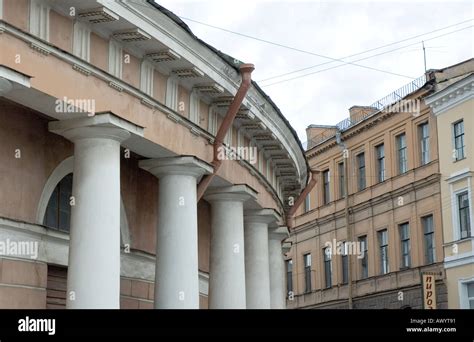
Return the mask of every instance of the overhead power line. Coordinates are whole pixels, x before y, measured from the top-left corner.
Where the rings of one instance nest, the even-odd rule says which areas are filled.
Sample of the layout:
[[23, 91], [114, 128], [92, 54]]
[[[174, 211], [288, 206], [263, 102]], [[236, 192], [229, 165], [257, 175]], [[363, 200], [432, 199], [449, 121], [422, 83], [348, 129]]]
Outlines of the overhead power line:
[[[471, 19], [463, 21], [447, 26], [440, 28], [427, 32], [413, 36], [405, 38], [401, 40], [366, 50], [339, 58], [339, 59], [343, 60], [377, 50], [394, 45], [411, 40], [424, 36], [437, 32], [450, 28], [461, 25], [474, 20], [472, 17]], [[289, 72], [282, 74], [259, 80], [256, 82], [264, 82], [273, 79], [304, 71], [317, 67], [329, 64], [335, 61], [327, 61], [322, 63], [321, 63], [300, 69]]]
[[[179, 16], [180, 19], [192, 22], [243, 37], [280, 47], [330, 60], [330, 61], [309, 67], [258, 81], [261, 82], [291, 74], [334, 62], [344, 63], [333, 67], [329, 68], [297, 77], [284, 80], [266, 85], [269, 86], [280, 83], [303, 77], [320, 72], [333, 69], [345, 65], [351, 65], [371, 70], [411, 79], [415, 79], [415, 77], [405, 75], [373, 67], [358, 64], [354, 63], [368, 58], [365, 58], [353, 61], [344, 61], [344, 59], [379, 49], [429, 34], [436, 32], [474, 20], [472, 18], [468, 20], [437, 29], [430, 32], [411, 37], [400, 41], [388, 44], [348, 56], [341, 58], [335, 58], [317, 53], [293, 47], [283, 44], [256, 37], [246, 34], [234, 31], [200, 21], [182, 16]], [[368, 57], [370, 58], [400, 49], [395, 49], [386, 52]], [[143, 4], [137, 3], [132, 1], [132, 3], [143, 6]], [[456, 30], [450, 33], [458, 32]], [[426, 39], [425, 41], [432, 40], [430, 39]], [[413, 45], [413, 44], [405, 46], [405, 47]]]
[[252, 36], [242, 33], [230, 30], [224, 28], [209, 24], [189, 18], [180, 16], [181, 19], [196, 23], [201, 25], [206, 26], [229, 33], [244, 37], [250, 39], [291, 50], [315, 56], [322, 58], [331, 60], [333, 62], [340, 62], [363, 68], [372, 70], [393, 75], [411, 79], [414, 79], [414, 77], [400, 74], [389, 71], [367, 66], [356, 64], [352, 62], [348, 62], [341, 59], [335, 58], [309, 51], [297, 48], [274, 42], [264, 39]]
[[[267, 87], [278, 84], [298, 79], [312, 75], [344, 66], [345, 66], [349, 63], [345, 63], [337, 65], [331, 67], [319, 70], [309, 73], [286, 79], [265, 85], [262, 85], [262, 87]], [[404, 46], [380, 53], [355, 60], [354, 62], [358, 62], [364, 60], [378, 56], [395, 51], [411, 46], [418, 44], [421, 42], [418, 42], [410, 44]], [[474, 25], [469, 25], [471, 26], [466, 27], [453, 31], [424, 40], [425, 42], [462, 31], [473, 27]]]

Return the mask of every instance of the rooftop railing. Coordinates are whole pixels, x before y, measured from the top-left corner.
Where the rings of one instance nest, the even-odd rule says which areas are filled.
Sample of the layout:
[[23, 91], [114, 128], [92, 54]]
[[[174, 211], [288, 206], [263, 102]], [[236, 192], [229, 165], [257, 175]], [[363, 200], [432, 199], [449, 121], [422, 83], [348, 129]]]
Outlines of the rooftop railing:
[[[375, 102], [369, 106], [377, 110], [363, 115], [359, 115], [355, 118], [347, 118], [334, 125], [335, 128], [340, 131], [344, 131], [363, 121], [379, 112], [383, 111], [383, 109], [394, 104], [410, 94], [421, 88], [426, 82], [426, 75], [422, 75], [411, 82], [396, 90]], [[317, 135], [311, 139], [302, 144], [306, 151], [307, 150], [336, 135], [336, 130], [329, 129]]]

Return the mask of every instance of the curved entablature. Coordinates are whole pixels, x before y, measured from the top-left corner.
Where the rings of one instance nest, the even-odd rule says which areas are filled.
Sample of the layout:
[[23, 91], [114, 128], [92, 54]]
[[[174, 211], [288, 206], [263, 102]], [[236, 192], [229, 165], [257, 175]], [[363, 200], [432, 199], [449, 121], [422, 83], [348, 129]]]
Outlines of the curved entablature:
[[[237, 68], [242, 63], [218, 51], [193, 35], [187, 26], [170, 12], [152, 2], [93, 0], [82, 1], [66, 0], [62, 1], [34, 0], [38, 11], [55, 12], [58, 17], [42, 22], [30, 16], [28, 26], [17, 29], [14, 23], [11, 29], [8, 21], [2, 25], [4, 30], [25, 41], [41, 55], [51, 55], [73, 65], [73, 69], [87, 76], [94, 76], [106, 82], [113, 89], [140, 99], [141, 104], [160, 111], [173, 121], [185, 126], [195, 135], [205, 138], [211, 143], [242, 80]], [[301, 145], [294, 131], [275, 105], [256, 83], [252, 84], [224, 142], [228, 152], [240, 154], [239, 147], [257, 148], [256, 163], [246, 159], [240, 162], [270, 193], [286, 206], [288, 196], [297, 196], [307, 182], [307, 166]], [[56, 23], [70, 21], [70, 43], [57, 44], [57, 32], [63, 27], [54, 27]], [[97, 65], [97, 47], [102, 48], [105, 55], [103, 65]], [[122, 58], [130, 58], [129, 65], [122, 64]], [[34, 30], [46, 24], [47, 30]], [[100, 40], [105, 41], [103, 45], [97, 44]]]
[[[220, 52], [194, 36], [188, 27], [178, 17], [152, 1], [147, 2], [149, 7], [130, 1], [122, 0], [112, 4], [107, 1], [103, 1], [104, 6], [113, 5], [117, 12], [121, 5], [135, 14], [136, 18], [129, 20], [141, 27], [140, 22], [144, 21], [151, 26], [151, 36], [165, 42], [167, 37], [162, 37], [163, 33], [172, 40], [169, 44], [185, 56], [190, 63], [194, 65], [208, 77], [212, 79], [210, 83], [194, 85], [197, 89], [204, 88], [207, 96], [211, 98], [211, 103], [224, 109], [228, 106], [240, 83], [240, 77], [237, 71], [238, 67], [241, 62]], [[272, 160], [274, 165], [283, 184], [283, 189], [288, 189], [284, 196], [297, 195], [300, 189], [306, 184], [307, 176], [307, 166], [301, 146], [296, 134], [275, 105], [254, 82], [244, 101], [242, 110], [234, 124], [235, 128], [243, 128], [247, 136], [260, 148], [264, 151], [266, 157]], [[176, 31], [176, 24], [180, 26], [180, 30]], [[221, 113], [226, 111], [221, 109]]]

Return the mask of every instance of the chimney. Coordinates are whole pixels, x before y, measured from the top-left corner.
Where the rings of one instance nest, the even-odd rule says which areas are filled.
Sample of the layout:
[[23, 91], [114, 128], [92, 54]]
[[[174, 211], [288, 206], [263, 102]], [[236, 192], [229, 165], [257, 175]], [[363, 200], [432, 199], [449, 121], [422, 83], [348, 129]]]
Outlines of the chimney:
[[352, 123], [360, 121], [369, 115], [374, 113], [378, 111], [378, 109], [373, 107], [367, 106], [360, 106], [356, 105], [349, 108], [350, 119]]
[[325, 125], [311, 125], [307, 127], [306, 132], [308, 144], [307, 148], [309, 149], [313, 147], [318, 143], [330, 137], [335, 135], [337, 129], [335, 126]]

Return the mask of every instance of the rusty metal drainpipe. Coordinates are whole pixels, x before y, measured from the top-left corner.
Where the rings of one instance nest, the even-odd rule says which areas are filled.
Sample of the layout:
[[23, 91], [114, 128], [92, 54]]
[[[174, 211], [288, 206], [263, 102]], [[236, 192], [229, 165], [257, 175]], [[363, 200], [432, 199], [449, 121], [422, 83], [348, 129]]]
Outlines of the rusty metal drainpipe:
[[288, 229], [292, 228], [294, 223], [293, 220], [296, 211], [303, 202], [308, 194], [310, 193], [317, 183], [317, 178], [319, 175], [321, 171], [317, 170], [311, 170], [311, 174], [312, 176], [310, 182], [309, 182], [287, 214], [287, 223]]
[[197, 190], [197, 201], [199, 201], [210, 184], [212, 180], [217, 173], [222, 163], [222, 161], [218, 159], [219, 149], [223, 144], [223, 140], [231, 126], [251, 85], [251, 74], [255, 68], [253, 64], [241, 64], [239, 68], [242, 76], [242, 82], [232, 102], [229, 107], [225, 117], [218, 130], [214, 143], [213, 160], [211, 163], [213, 165], [214, 169], [212, 174], [204, 176], [198, 185]]

